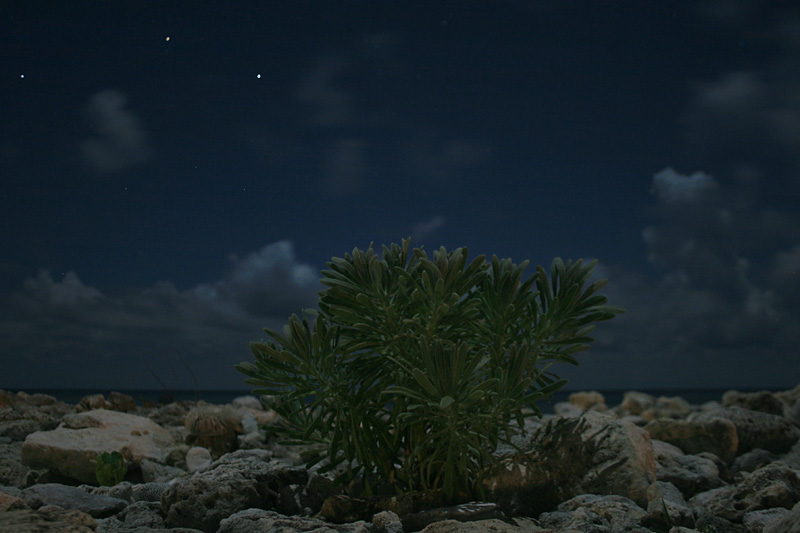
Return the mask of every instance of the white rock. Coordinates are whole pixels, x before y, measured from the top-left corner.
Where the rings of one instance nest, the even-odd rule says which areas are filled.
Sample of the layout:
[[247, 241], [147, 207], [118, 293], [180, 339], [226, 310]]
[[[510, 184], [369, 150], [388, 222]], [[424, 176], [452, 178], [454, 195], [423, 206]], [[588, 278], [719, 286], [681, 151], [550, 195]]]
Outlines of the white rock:
[[203, 447], [196, 446], [191, 448], [187, 453], [185, 459], [188, 472], [196, 472], [205, 470], [212, 464], [212, 457], [210, 451]]

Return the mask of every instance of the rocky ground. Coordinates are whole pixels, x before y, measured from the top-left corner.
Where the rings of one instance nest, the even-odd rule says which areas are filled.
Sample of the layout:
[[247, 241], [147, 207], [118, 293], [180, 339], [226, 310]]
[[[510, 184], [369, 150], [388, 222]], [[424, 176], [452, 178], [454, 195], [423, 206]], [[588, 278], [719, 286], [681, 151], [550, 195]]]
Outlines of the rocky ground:
[[[71, 406], [48, 395], [0, 392], [0, 532], [217, 532], [221, 533], [312, 532], [529, 532], [800, 532], [800, 386], [784, 392], [726, 393], [720, 400], [697, 406], [677, 397], [655, 397], [639, 392], [628, 392], [619, 406], [609, 407], [597, 392], [576, 393], [555, 408], [556, 414], [531, 423], [519, 444], [524, 453], [497, 450], [501, 460], [485, 477], [486, 501], [434, 508], [404, 497], [363, 500], [333, 488], [329, 479], [304, 468], [294, 450], [277, 444], [267, 429], [277, 418], [254, 397], [241, 397], [226, 406], [189, 402], [142, 406], [125, 394], [92, 395]], [[101, 453], [119, 450], [128, 465], [124, 481], [114, 486], [98, 486], [94, 465]]]

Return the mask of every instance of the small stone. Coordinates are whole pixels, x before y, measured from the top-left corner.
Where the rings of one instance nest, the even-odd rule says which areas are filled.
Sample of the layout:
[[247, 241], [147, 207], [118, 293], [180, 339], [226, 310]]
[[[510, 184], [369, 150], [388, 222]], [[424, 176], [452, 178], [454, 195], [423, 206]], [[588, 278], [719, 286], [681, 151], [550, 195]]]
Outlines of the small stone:
[[186, 461], [187, 471], [192, 472], [199, 472], [208, 469], [212, 463], [212, 456], [208, 449], [198, 446], [194, 446], [186, 453]]

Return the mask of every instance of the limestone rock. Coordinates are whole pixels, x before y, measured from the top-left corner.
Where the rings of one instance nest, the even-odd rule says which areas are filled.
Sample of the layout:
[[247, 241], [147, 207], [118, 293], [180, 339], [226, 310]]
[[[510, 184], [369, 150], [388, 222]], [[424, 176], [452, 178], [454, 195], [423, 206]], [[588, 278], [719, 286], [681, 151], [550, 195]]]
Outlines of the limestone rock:
[[75, 412], [79, 413], [100, 409], [112, 409], [112, 404], [106, 400], [102, 394], [85, 395], [75, 406]]
[[170, 433], [147, 418], [120, 412], [101, 409], [65, 416], [62, 425], [52, 431], [36, 432], [28, 435], [22, 447], [22, 463], [35, 468], [46, 468], [65, 476], [86, 483], [96, 483], [95, 468], [96, 459], [104, 452], [119, 451], [127, 461], [137, 465], [146, 457], [162, 464], [174, 442]]
[[760, 468], [777, 460], [778, 456], [766, 450], [756, 448], [737, 457], [731, 466], [731, 473], [735, 475], [739, 472], [752, 472]]
[[202, 471], [208, 469], [213, 461], [211, 454], [208, 449], [200, 446], [195, 446], [188, 450], [185, 458], [187, 470], [192, 473]]
[[646, 516], [646, 512], [633, 501], [626, 497], [615, 495], [608, 495], [604, 496], [589, 494], [584, 494], [561, 503], [555, 511], [543, 513], [539, 517], [540, 526], [558, 531], [605, 532], [629, 531], [643, 532], [650, 531], [638, 525]]
[[0, 490], [0, 513], [10, 511], [24, 509], [28, 508], [23, 499], [4, 492]]
[[486, 472], [483, 483], [491, 501], [497, 502], [509, 516], [535, 516], [542, 512], [554, 509], [559, 503], [582, 494], [615, 494], [627, 497], [647, 506], [647, 487], [656, 480], [655, 458], [649, 436], [644, 430], [632, 424], [595, 411], [588, 411], [578, 418], [554, 418], [537, 430], [532, 439], [531, 450], [522, 454], [508, 455]]
[[679, 419], [683, 419], [693, 412], [691, 405], [684, 399], [680, 397], [668, 397], [662, 396], [657, 398], [654, 405], [644, 410], [640, 415], [647, 420], [654, 420], [666, 418]]
[[13, 441], [23, 441], [28, 434], [38, 431], [47, 430], [55, 428], [65, 414], [72, 412], [72, 407], [62, 402], [57, 401], [54, 397], [42, 394], [35, 394], [31, 395], [21, 392], [14, 394], [0, 389], [0, 437], [6, 437]]
[[374, 514], [372, 519], [372, 523], [378, 533], [404, 533], [404, 529], [399, 517], [397, 514], [391, 511], [381, 511], [381, 512]]
[[461, 522], [457, 520], [447, 520], [434, 523], [423, 529], [420, 533], [500, 533], [535, 532], [546, 531], [531, 522], [522, 522], [522, 525], [510, 524], [504, 521], [497, 519], [488, 519], [471, 522]]
[[315, 518], [285, 516], [269, 510], [250, 508], [235, 513], [221, 521], [219, 529], [212, 530], [218, 533], [243, 533], [290, 532], [337, 533], [372, 533], [371, 526], [364, 522], [339, 525], [331, 524]]
[[[742, 520], [743, 525], [750, 531], [754, 531], [763, 532], [767, 526], [774, 522], [778, 522], [790, 514], [790, 510], [779, 507], [775, 508], [752, 511], [745, 513]], [[785, 532], [790, 530], [786, 529], [781, 531]]]
[[645, 411], [653, 407], [656, 402], [656, 397], [642, 392], [634, 391], [629, 391], [624, 394], [623, 399], [620, 405], [620, 410], [625, 413], [633, 415], [640, 415]]
[[739, 442], [737, 455], [758, 448], [764, 449], [776, 453], [785, 453], [800, 439], [800, 429], [781, 416], [755, 411], [736, 406], [729, 406], [698, 414], [692, 420], [700, 422], [705, 422], [715, 418], [722, 418], [731, 421], [736, 428]]
[[697, 493], [706, 491], [723, 485], [717, 465], [710, 459], [696, 455], [686, 455], [678, 447], [659, 440], [652, 440], [656, 463], [657, 479], [663, 482], [668, 482], [672, 484], [685, 495], [689, 497]]
[[777, 462], [749, 474], [737, 485], [723, 487], [695, 495], [688, 501], [697, 516], [708, 514], [741, 525], [744, 514], [751, 511], [780, 507], [789, 509], [800, 500], [800, 477], [792, 470], [781, 463]]
[[97, 523], [89, 514], [76, 510], [68, 510], [52, 506], [38, 510], [27, 509], [11, 511], [0, 513], [0, 531], [6, 532], [23, 533], [57, 532], [62, 533], [94, 533]]
[[62, 508], [79, 510], [96, 518], [107, 517], [120, 511], [128, 505], [127, 501], [102, 495], [90, 494], [76, 487], [51, 483], [49, 484], [38, 484], [23, 490], [23, 499], [30, 508], [37, 509], [45, 505], [55, 505]]
[[278, 510], [295, 505], [294, 499], [296, 495], [282, 490], [290, 486], [304, 486], [308, 479], [306, 470], [289, 466], [277, 461], [270, 461], [270, 454], [265, 450], [240, 450], [223, 456], [212, 464], [210, 469], [187, 477], [177, 478], [164, 492], [161, 498], [162, 507], [169, 527], [189, 527], [208, 532], [216, 532], [221, 520], [233, 514], [253, 507]]
[[647, 511], [646, 523], [648, 527], [658, 527], [662, 529], [673, 525], [689, 527], [693, 527], [695, 523], [693, 514], [683, 495], [676, 486], [669, 482], [657, 481], [648, 488], [648, 496], [649, 500]]
[[736, 427], [733, 422], [725, 418], [710, 416], [684, 420], [661, 419], [649, 422], [644, 428], [654, 440], [660, 440], [675, 445], [687, 454], [694, 455], [704, 452], [713, 453], [727, 463], [733, 460], [739, 447], [739, 437]]
[[458, 505], [424, 510], [415, 513], [411, 513], [401, 517], [402, 526], [404, 531], [418, 531], [434, 523], [449, 520], [453, 520], [464, 523], [476, 521], [505, 519], [505, 515], [499, 509], [497, 504], [485, 502], [471, 502]]
[[608, 407], [605, 402], [604, 396], [600, 393], [596, 391], [582, 391], [571, 393], [568, 398], [568, 402], [578, 407], [583, 411], [591, 409], [599, 411], [607, 411]]
[[763, 530], [763, 533], [800, 533], [800, 502], [799, 502], [793, 506], [790, 512], [779, 518], [773, 520], [766, 524]]
[[111, 391], [108, 396], [108, 401], [111, 405], [111, 409], [118, 411], [125, 412], [136, 411], [136, 400], [131, 396], [115, 391]]
[[768, 391], [762, 391], [749, 393], [745, 393], [734, 390], [730, 390], [722, 395], [722, 406], [727, 407], [736, 406], [752, 410], [781, 416], [784, 412], [784, 403], [774, 394]]
[[21, 486], [27, 476], [29, 469], [21, 463], [21, 456], [22, 442], [12, 442], [7, 444], [0, 444], [0, 485]]

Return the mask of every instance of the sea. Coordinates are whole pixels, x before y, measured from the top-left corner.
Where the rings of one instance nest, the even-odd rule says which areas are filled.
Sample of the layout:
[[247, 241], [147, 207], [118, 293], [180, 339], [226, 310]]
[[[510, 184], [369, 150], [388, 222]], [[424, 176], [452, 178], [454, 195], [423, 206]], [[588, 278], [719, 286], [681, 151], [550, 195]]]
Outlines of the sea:
[[[152, 390], [117, 390], [120, 392], [132, 396], [140, 406], [146, 403], [168, 403], [172, 401], [203, 401], [214, 404], [230, 403], [234, 398], [251, 394], [249, 389], [225, 390], [183, 390], [171, 391], [154, 389]], [[654, 396], [681, 397], [691, 404], [698, 405], [711, 401], [720, 401], [724, 393], [732, 389], [728, 388], [715, 389], [635, 389]], [[107, 397], [110, 390], [94, 389], [24, 389], [27, 394], [43, 393], [69, 404], [77, 404], [84, 396], [101, 393]], [[563, 390], [557, 392], [548, 400], [542, 400], [536, 404], [544, 414], [552, 414], [556, 403], [566, 401], [571, 393], [577, 390]], [[620, 404], [625, 393], [632, 389], [618, 390], [601, 390], [596, 391], [603, 395], [608, 406], [612, 407]], [[761, 390], [777, 391], [790, 389], [791, 387], [773, 389], [769, 388], [736, 388], [741, 392], [755, 392]], [[13, 393], [18, 391], [14, 389], [6, 389]]]

